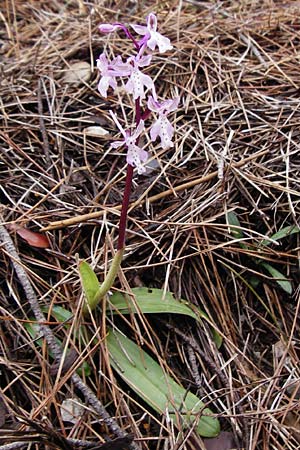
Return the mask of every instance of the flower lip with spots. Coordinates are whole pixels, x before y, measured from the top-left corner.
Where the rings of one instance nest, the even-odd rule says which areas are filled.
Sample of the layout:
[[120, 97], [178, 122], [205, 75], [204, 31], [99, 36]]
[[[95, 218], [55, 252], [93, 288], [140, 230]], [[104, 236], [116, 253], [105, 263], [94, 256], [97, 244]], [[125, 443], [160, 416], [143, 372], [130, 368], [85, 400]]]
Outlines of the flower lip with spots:
[[140, 121], [138, 125], [133, 134], [123, 128], [119, 122], [115, 114], [111, 110], [110, 112], [111, 116], [119, 129], [124, 138], [123, 140], [113, 142], [111, 145], [111, 148], [118, 148], [124, 145], [127, 147], [127, 163], [137, 168], [138, 174], [143, 174], [146, 170], [143, 164], [147, 161], [148, 157], [148, 152], [147, 152], [137, 145], [138, 139], [140, 135], [145, 129], [143, 120]]
[[127, 62], [130, 69], [130, 77], [125, 86], [125, 88], [128, 93], [133, 95], [134, 100], [140, 99], [140, 105], [142, 101], [146, 97], [145, 92], [145, 88], [152, 90], [152, 94], [156, 99], [156, 93], [154, 83], [150, 76], [146, 74], [139, 70], [139, 67], [145, 67], [149, 65], [152, 59], [152, 55], [148, 55], [139, 57], [141, 56], [132, 57], [128, 58]]
[[172, 140], [174, 132], [174, 128], [171, 124], [167, 117], [168, 114], [176, 110], [179, 104], [180, 98], [178, 97], [171, 99], [166, 100], [160, 103], [150, 96], [148, 99], [148, 109], [158, 114], [158, 118], [155, 122], [150, 129], [150, 136], [152, 141], [155, 141], [159, 135], [161, 140], [161, 144], [163, 149], [167, 149], [174, 146]]

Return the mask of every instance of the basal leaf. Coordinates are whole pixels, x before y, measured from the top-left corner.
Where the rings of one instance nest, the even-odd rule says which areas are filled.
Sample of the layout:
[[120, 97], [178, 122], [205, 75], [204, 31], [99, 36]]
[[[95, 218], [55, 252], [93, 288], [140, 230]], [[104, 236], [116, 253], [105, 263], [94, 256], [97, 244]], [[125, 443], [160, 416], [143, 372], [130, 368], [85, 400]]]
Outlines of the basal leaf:
[[[61, 306], [57, 305], [54, 305], [50, 310], [52, 316], [59, 322], [65, 322], [70, 321], [73, 315], [70, 311]], [[47, 306], [42, 306], [41, 309], [45, 314], [48, 314], [49, 310], [49, 307]]]
[[88, 304], [91, 310], [92, 310], [96, 307], [98, 303], [98, 299], [96, 299], [96, 295], [100, 287], [100, 284], [96, 275], [94, 271], [86, 261], [82, 261], [79, 265], [79, 270], [83, 291], [85, 295], [86, 304], [84, 308], [85, 313], [88, 310], [87, 306]]
[[[112, 310], [113, 313], [118, 311], [124, 314], [135, 313], [139, 311], [145, 314], [149, 313], [154, 314], [159, 313], [182, 314], [193, 318], [198, 321], [202, 319], [208, 320], [208, 316], [203, 311], [196, 307], [191, 308], [188, 302], [183, 300], [177, 300], [171, 292], [165, 292], [161, 289], [143, 288], [133, 288], [132, 293], [134, 294], [135, 300], [132, 299], [129, 295], [125, 296], [119, 292], [115, 292], [110, 298], [107, 304], [107, 311]], [[222, 343], [222, 338], [215, 330], [211, 330], [218, 349]]]
[[[119, 332], [111, 330], [107, 337], [107, 345], [110, 356], [110, 362], [112, 366], [122, 379], [151, 407], [160, 414], [168, 413], [170, 417], [179, 428], [186, 428], [197, 419], [198, 421], [196, 428], [199, 434], [206, 437], [213, 437], [219, 435], [220, 427], [218, 420], [212, 416], [212, 413], [197, 396], [185, 389], [174, 381], [170, 376], [166, 374], [158, 363], [132, 341]], [[176, 422], [180, 417], [180, 423]]]
[[[39, 347], [43, 346], [44, 339], [40, 335], [40, 329], [39, 324], [34, 321], [34, 318], [32, 321], [24, 324], [27, 331], [31, 337]], [[54, 305], [51, 309], [51, 314], [54, 318], [60, 322], [64, 322], [68, 320], [72, 317], [72, 313], [62, 307]], [[77, 372], [80, 376], [84, 373], [87, 377], [91, 375], [91, 368], [89, 364], [85, 360], [77, 370]], [[41, 308], [44, 313], [47, 314], [50, 308], [45, 306]], [[55, 338], [57, 345], [62, 349], [62, 342], [57, 338]], [[53, 355], [50, 349], [49, 354], [53, 359]], [[72, 351], [68, 350], [68, 354]]]

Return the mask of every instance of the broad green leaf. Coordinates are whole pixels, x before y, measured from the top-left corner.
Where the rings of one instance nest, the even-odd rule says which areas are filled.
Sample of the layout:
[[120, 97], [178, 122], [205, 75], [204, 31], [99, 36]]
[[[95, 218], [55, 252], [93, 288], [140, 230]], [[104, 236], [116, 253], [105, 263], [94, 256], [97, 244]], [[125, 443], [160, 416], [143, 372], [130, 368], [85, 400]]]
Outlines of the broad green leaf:
[[[41, 346], [42, 348], [44, 340], [43, 337], [39, 337], [41, 336], [39, 324], [35, 322], [34, 318], [31, 322], [25, 323], [24, 324], [25, 329], [26, 329], [30, 336], [40, 348]], [[57, 338], [55, 338], [56, 344], [60, 346], [61, 346], [61, 341]], [[49, 349], [49, 353], [51, 357], [53, 357], [52, 353]]]
[[[139, 311], [145, 314], [150, 313], [154, 314], [159, 313], [163, 313], [180, 314], [192, 317], [199, 322], [202, 319], [208, 320], [208, 316], [201, 310], [194, 306], [192, 310], [188, 302], [183, 300], [177, 300], [171, 292], [165, 292], [160, 289], [151, 289], [142, 287], [144, 288], [133, 288], [132, 291], [135, 297], [135, 302], [129, 295], [125, 296], [119, 292], [115, 292], [110, 298], [107, 304], [107, 312], [111, 311], [111, 306], [113, 306], [112, 313], [118, 311], [124, 314], [135, 313]], [[212, 330], [214, 339], [218, 348], [222, 345], [222, 337], [214, 330]]]
[[265, 268], [274, 279], [277, 283], [283, 290], [289, 294], [293, 293], [292, 292], [292, 286], [290, 281], [279, 271], [272, 266], [267, 263], [263, 262], [259, 264]]
[[[179, 428], [186, 428], [197, 419], [198, 421], [196, 428], [199, 434], [206, 437], [213, 437], [219, 435], [220, 427], [218, 420], [212, 416], [211, 410], [205, 407], [204, 403], [196, 396], [175, 382], [170, 376], [166, 374], [158, 363], [133, 342], [122, 334], [116, 331], [111, 330], [107, 337], [107, 345], [110, 356], [110, 362], [112, 366], [122, 379], [150, 406], [157, 412], [161, 414], [167, 413], [174, 422]], [[180, 423], [177, 423], [178, 417], [180, 417]]]
[[[145, 313], [170, 313], [187, 315], [197, 320], [198, 318], [197, 314], [187, 306], [187, 302], [176, 300], [171, 292], [165, 292], [161, 289], [147, 288], [144, 287], [140, 288], [133, 288], [132, 291], [135, 297], [135, 302], [129, 296], [125, 296], [119, 292], [115, 292], [110, 298], [109, 301], [117, 310], [125, 314], [132, 312], [134, 313], [138, 311]], [[203, 311], [199, 310], [199, 316], [207, 319], [207, 315]]]
[[267, 246], [271, 244], [273, 239], [273, 241], [276, 241], [282, 239], [289, 236], [300, 232], [300, 228], [295, 225], [291, 225], [293, 226], [287, 226], [283, 228], [274, 234], [270, 236], [270, 239], [267, 239], [262, 241], [262, 245]]
[[[86, 304], [88, 304], [91, 310], [95, 308], [98, 303], [98, 299], [96, 299], [96, 295], [100, 287], [100, 284], [96, 275], [94, 271], [86, 261], [82, 261], [79, 265], [79, 270], [83, 291], [85, 295]], [[87, 305], [85, 306], [84, 310], [88, 310]]]

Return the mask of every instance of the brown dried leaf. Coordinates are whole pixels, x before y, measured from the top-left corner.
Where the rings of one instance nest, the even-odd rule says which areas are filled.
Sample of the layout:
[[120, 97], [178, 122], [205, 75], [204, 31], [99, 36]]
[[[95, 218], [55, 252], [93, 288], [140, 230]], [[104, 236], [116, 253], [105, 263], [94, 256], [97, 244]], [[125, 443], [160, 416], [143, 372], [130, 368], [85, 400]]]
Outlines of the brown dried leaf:
[[236, 450], [236, 446], [233, 433], [224, 431], [221, 431], [218, 437], [214, 438], [207, 438], [203, 439], [204, 445], [205, 443], [206, 450]]
[[10, 224], [8, 228], [13, 231], [14, 231], [21, 237], [30, 245], [34, 247], [41, 248], [49, 248], [50, 244], [48, 238], [45, 234], [34, 232], [24, 227], [14, 224]]

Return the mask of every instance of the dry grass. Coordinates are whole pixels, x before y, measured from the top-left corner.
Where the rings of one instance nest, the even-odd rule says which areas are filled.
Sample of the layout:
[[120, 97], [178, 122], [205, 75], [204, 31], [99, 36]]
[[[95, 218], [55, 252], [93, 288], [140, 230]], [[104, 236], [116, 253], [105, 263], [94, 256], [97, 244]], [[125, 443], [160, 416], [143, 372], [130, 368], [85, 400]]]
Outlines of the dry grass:
[[[61, 418], [61, 403], [68, 397], [84, 398], [72, 374], [83, 360], [89, 363], [93, 373], [82, 382], [98, 398], [122, 430], [134, 434], [138, 446], [145, 449], [204, 449], [201, 439], [190, 430], [183, 437], [165, 419], [155, 415], [109, 369], [104, 341], [107, 318], [100, 311], [86, 326], [87, 333], [85, 345], [73, 339], [80, 322], [80, 289], [76, 255], [91, 262], [100, 278], [107, 268], [114, 247], [124, 178], [124, 156], [120, 153], [108, 152], [109, 140], [85, 136], [84, 128], [101, 124], [115, 138], [115, 131], [108, 112], [110, 108], [131, 120], [130, 100], [122, 92], [104, 101], [97, 92], [97, 73], [94, 69], [90, 80], [78, 86], [64, 84], [64, 74], [75, 61], [86, 61], [92, 64], [104, 48], [109, 54], [128, 53], [128, 44], [117, 35], [110, 40], [98, 34], [97, 24], [111, 21], [140, 22], [152, 9], [158, 13], [161, 30], [174, 42], [175, 50], [168, 57], [156, 56], [151, 69], [163, 97], [181, 96], [181, 104], [176, 116], [176, 144], [174, 149], [163, 151], [157, 146], [148, 146], [158, 166], [136, 180], [128, 226], [127, 250], [119, 287], [127, 291], [137, 284], [168, 289], [205, 310], [224, 338], [220, 351], [216, 350], [208, 334], [192, 322], [167, 317], [139, 319], [128, 325], [117, 323], [132, 336], [152, 336], [152, 351], [164, 356], [170, 370], [184, 386], [200, 394], [220, 418], [223, 430], [232, 432], [240, 446], [247, 450], [298, 449], [300, 440], [299, 409], [299, 237], [296, 233], [266, 247], [261, 246], [264, 239], [287, 225], [299, 225], [300, 168], [299, 145], [299, 90], [300, 2], [256, 1], [199, 2], [194, 0], [178, 2], [62, 1], [2, 1], [1, 23], [1, 113], [2, 117], [0, 171], [3, 224], [20, 224], [36, 231], [47, 227], [52, 249], [39, 250], [29, 246], [13, 233], [12, 237], [26, 276], [40, 305], [62, 305], [74, 314], [71, 329], [58, 324], [49, 316], [45, 326], [80, 355], [70, 367], [58, 376], [46, 346], [37, 346], [24, 327], [33, 317], [28, 296], [12, 265], [15, 259], [2, 232], [0, 303], [1, 325], [0, 345], [1, 385], [0, 421], [8, 431], [0, 433], [0, 445], [32, 440], [34, 448], [93, 443], [101, 442], [107, 434], [118, 436], [87, 404], [76, 426], [64, 423]], [[269, 262], [291, 281], [294, 293], [288, 296], [259, 264], [261, 260]], [[243, 231], [243, 242], [231, 233], [225, 218], [229, 211], [235, 211]], [[43, 428], [34, 430], [31, 420]], [[254, 277], [259, 283], [255, 288], [252, 282]], [[90, 336], [99, 338], [97, 346]], [[59, 443], [61, 435], [68, 441]]]

